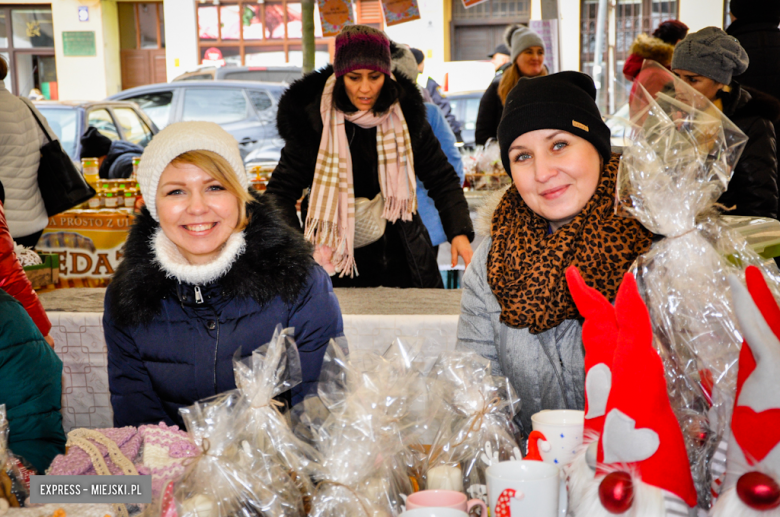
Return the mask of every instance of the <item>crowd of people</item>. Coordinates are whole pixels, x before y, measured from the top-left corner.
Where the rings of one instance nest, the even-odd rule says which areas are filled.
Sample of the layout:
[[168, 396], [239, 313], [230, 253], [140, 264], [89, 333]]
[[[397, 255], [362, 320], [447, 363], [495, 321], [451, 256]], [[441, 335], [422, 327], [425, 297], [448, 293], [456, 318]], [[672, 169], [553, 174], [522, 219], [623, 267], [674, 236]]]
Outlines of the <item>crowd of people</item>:
[[[528, 434], [531, 414], [546, 408], [584, 408], [582, 321], [566, 285], [565, 269], [575, 265], [587, 283], [613, 301], [625, 272], [652, 243], [653, 235], [637, 221], [616, 214], [616, 186], [620, 155], [612, 152], [610, 132], [596, 103], [596, 87], [590, 76], [579, 72], [548, 73], [543, 39], [527, 26], [511, 25], [491, 56], [497, 72], [480, 103], [475, 142], [498, 141], [503, 167], [513, 182], [483, 210], [486, 239], [473, 251], [474, 228], [463, 188], [463, 165], [458, 147], [461, 129], [433, 78], [418, 87], [418, 74], [424, 71], [424, 54], [366, 25], [347, 26], [336, 38], [333, 64], [305, 76], [287, 88], [278, 105], [278, 128], [285, 145], [264, 195], [252, 194], [236, 140], [216, 124], [186, 121], [165, 127], [144, 150], [117, 144], [90, 127], [82, 141], [83, 153], [101, 158], [100, 177], [128, 177], [131, 156], [142, 155], [137, 174], [145, 205], [129, 232], [122, 262], [107, 289], [103, 322], [108, 352], [108, 374], [115, 425], [182, 424], [179, 408], [236, 387], [231, 362], [269, 341], [277, 324], [295, 329], [304, 382], [293, 390], [287, 403], [297, 405], [315, 386], [329, 340], [343, 336], [342, 314], [333, 287], [443, 288], [437, 257], [439, 244], [450, 242], [453, 266], [460, 258], [466, 263], [457, 344], [491, 360], [494, 371], [508, 377], [524, 402], [517, 422]], [[33, 120], [34, 105], [9, 93], [2, 84], [8, 68], [0, 57], [0, 180], [5, 192], [0, 207], [0, 400], [9, 410], [11, 448], [41, 473], [65, 446], [60, 410], [62, 364], [52, 350], [51, 325], [13, 254], [14, 242], [33, 247], [48, 220], [36, 182], [43, 133]], [[688, 34], [685, 24], [667, 20], [650, 36], [639, 36], [624, 69], [626, 77], [652, 91], [651, 59], [672, 71], [732, 120], [749, 138], [721, 204], [730, 214], [778, 218], [777, 124], [779, 120], [780, 12], [753, 14], [745, 1], [731, 0], [735, 20], [727, 33], [713, 26]], [[20, 382], [24, 369], [40, 373]]]

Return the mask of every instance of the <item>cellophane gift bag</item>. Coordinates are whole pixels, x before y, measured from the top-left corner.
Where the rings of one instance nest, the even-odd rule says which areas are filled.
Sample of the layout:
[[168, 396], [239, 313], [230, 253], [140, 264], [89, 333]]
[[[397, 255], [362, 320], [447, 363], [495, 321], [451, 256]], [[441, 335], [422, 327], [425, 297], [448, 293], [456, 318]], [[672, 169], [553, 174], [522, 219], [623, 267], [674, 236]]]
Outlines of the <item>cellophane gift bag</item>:
[[281, 469], [289, 476], [302, 499], [304, 515], [309, 513], [314, 492], [313, 479], [320, 477], [319, 471], [322, 458], [316, 449], [296, 436], [290, 427], [288, 417], [281, 412], [282, 403], [276, 401], [273, 397], [283, 394], [302, 382], [301, 366], [298, 350], [293, 338], [293, 329], [283, 329], [278, 325], [272, 339], [269, 343], [257, 349], [247, 358], [242, 360], [237, 357], [234, 361], [234, 369], [238, 390], [246, 401], [245, 412], [237, 417], [236, 425], [243, 430], [239, 438], [247, 458], [251, 460], [250, 470], [258, 474], [265, 479], [272, 478]]
[[408, 431], [410, 409], [409, 392], [417, 373], [409, 367], [408, 354], [394, 350], [387, 351], [384, 357], [375, 352], [354, 352], [348, 357], [341, 347], [331, 344], [326, 352], [319, 384], [317, 401], [306, 400], [310, 406], [321, 405], [319, 410], [312, 410], [307, 433], [323, 456], [322, 471], [310, 515], [314, 517], [333, 517], [347, 515], [359, 517], [395, 517], [404, 511], [406, 496], [413, 491], [407, 470], [404, 441]]
[[[630, 123], [627, 127], [627, 139], [619, 169], [617, 193], [620, 208], [640, 221], [647, 229], [663, 238], [637, 259], [634, 269], [640, 291], [651, 314], [656, 346], [664, 362], [669, 397], [683, 431], [701, 508], [709, 508], [712, 458], [727, 429], [734, 401], [738, 355], [742, 340], [734, 315], [727, 276], [731, 273], [739, 274], [749, 262], [767, 268], [766, 263], [746, 246], [743, 239], [723, 227], [715, 206], [717, 199], [726, 189], [747, 138], [720, 110], [695, 90], [658, 64], [650, 63], [644, 67], [654, 67], [654, 87], [646, 89], [641, 83], [637, 85]], [[663, 77], [663, 86], [659, 87], [658, 77]]]
[[435, 390], [445, 409], [445, 415], [430, 451], [426, 467], [426, 488], [464, 491], [472, 498], [480, 498], [488, 505], [485, 470], [494, 463], [522, 458], [517, 437], [517, 429], [512, 420], [520, 406], [520, 402], [507, 377], [492, 377], [489, 361], [470, 351], [443, 353], [431, 374], [436, 379]]
[[270, 477], [252, 470], [254, 453], [247, 441], [241, 439], [242, 430], [237, 424], [237, 416], [245, 412], [247, 401], [236, 389], [198, 402], [188, 407], [179, 410], [191, 439], [203, 451], [188, 467], [184, 475], [173, 487], [173, 496], [178, 517], [269, 517], [276, 516], [295, 517], [303, 515], [303, 504], [301, 498], [288, 474], [280, 466]]

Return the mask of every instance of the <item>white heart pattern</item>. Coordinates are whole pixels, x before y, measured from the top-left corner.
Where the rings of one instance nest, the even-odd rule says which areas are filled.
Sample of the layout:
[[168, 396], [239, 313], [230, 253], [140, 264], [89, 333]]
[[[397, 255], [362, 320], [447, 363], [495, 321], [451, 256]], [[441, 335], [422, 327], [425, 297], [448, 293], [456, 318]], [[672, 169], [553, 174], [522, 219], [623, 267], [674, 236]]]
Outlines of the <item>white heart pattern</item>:
[[603, 416], [606, 412], [607, 401], [611, 387], [611, 372], [608, 366], [604, 363], [600, 363], [593, 366], [588, 372], [585, 383], [586, 394], [588, 403], [588, 411], [585, 417], [589, 419]]
[[656, 452], [660, 444], [659, 434], [648, 428], [635, 429], [636, 421], [617, 409], [612, 409], [606, 417], [602, 438], [602, 443], [604, 454], [604, 463], [608, 464], [619, 463], [633, 463], [648, 459]]

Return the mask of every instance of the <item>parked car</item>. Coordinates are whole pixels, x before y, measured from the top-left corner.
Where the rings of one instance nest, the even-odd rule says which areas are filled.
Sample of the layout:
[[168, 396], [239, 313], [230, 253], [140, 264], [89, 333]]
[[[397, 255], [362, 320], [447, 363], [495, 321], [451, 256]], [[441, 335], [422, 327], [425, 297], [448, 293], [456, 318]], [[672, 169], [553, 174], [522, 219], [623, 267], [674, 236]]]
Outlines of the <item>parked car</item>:
[[207, 80], [238, 80], [245, 81], [278, 82], [289, 84], [302, 77], [302, 69], [298, 67], [268, 67], [246, 66], [227, 66], [223, 67], [205, 66], [194, 71], [185, 73], [173, 79], [172, 81]]
[[98, 131], [112, 140], [124, 140], [145, 147], [159, 130], [151, 119], [132, 102], [112, 101], [40, 101], [34, 103], [36, 107], [44, 116], [52, 129], [57, 135], [64, 150], [74, 162], [80, 163], [81, 137], [90, 125], [96, 127]]
[[478, 111], [483, 91], [466, 92], [454, 94], [450, 94], [446, 96], [449, 101], [455, 116], [463, 125], [461, 134], [465, 148], [473, 148], [475, 144], [475, 130]]
[[110, 100], [126, 100], [134, 102], [162, 129], [170, 123], [182, 121], [209, 121], [217, 123], [234, 136], [238, 142], [242, 159], [255, 149], [264, 149], [268, 159], [278, 160], [284, 141], [279, 137], [276, 127], [276, 118], [278, 102], [287, 85], [279, 83], [270, 83], [239, 81], [188, 81], [162, 83], [132, 88], [111, 96]]

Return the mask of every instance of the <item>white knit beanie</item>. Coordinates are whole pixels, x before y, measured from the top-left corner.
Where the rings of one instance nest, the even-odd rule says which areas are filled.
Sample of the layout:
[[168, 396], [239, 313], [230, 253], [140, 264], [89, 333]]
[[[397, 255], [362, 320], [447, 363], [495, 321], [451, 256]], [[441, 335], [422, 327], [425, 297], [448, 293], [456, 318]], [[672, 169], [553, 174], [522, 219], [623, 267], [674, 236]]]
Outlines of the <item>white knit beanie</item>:
[[185, 152], [196, 150], [205, 150], [214, 152], [226, 159], [231, 166], [239, 182], [244, 189], [248, 189], [249, 182], [235, 138], [218, 125], [212, 122], [196, 122], [180, 122], [169, 125], [155, 136], [143, 153], [137, 173], [138, 182], [147, 208], [154, 219], [159, 221], [156, 209], [156, 193], [161, 174], [171, 161]]

